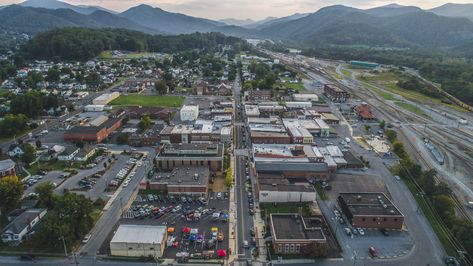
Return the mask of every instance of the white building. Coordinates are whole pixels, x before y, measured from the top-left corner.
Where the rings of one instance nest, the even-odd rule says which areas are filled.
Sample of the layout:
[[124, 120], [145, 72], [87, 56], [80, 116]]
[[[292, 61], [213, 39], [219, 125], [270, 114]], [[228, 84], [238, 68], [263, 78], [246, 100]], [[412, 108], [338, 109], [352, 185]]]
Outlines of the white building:
[[328, 137], [330, 134], [330, 128], [324, 120], [319, 118], [314, 119], [314, 120], [318, 125], [320, 129], [320, 136], [323, 137]]
[[86, 105], [84, 108], [84, 112], [100, 112], [104, 110], [104, 106], [106, 105]]
[[47, 212], [47, 209], [30, 209], [23, 212], [5, 227], [2, 234], [2, 241], [5, 243], [17, 242], [21, 242], [25, 235], [32, 230], [35, 225], [42, 219]]
[[120, 225], [110, 243], [111, 256], [139, 257], [144, 256], [144, 257], [155, 256], [162, 257], [165, 246], [165, 242], [167, 237], [167, 226], [137, 225], [128, 224], [126, 225]]
[[258, 192], [259, 201], [263, 203], [293, 202], [312, 202], [316, 201], [316, 192], [314, 188], [311, 184], [307, 183], [290, 183], [287, 179], [279, 177], [280, 178], [264, 176], [259, 176], [262, 178], [258, 178], [258, 185], [257, 185], [259, 193]]
[[180, 113], [180, 117], [181, 121], [193, 121], [197, 119], [199, 114], [199, 106], [197, 105], [185, 105], [181, 108]]
[[293, 97], [294, 101], [304, 101], [317, 102], [319, 99], [317, 95], [316, 94], [306, 93], [303, 93], [299, 94], [293, 94]]
[[93, 100], [93, 105], [105, 105], [112, 101], [120, 96], [120, 93], [118, 92], [114, 92], [110, 93], [106, 93], [99, 96]]
[[301, 109], [308, 108], [312, 107], [312, 102], [308, 101], [304, 101], [298, 102], [300, 101], [296, 102], [295, 101], [293, 102], [285, 102], [285, 105], [287, 109]]

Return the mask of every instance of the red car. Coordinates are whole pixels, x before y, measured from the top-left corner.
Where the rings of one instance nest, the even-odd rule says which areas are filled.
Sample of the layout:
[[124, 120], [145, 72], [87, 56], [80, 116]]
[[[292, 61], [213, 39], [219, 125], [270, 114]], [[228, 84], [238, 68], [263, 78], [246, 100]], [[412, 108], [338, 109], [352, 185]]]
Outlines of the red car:
[[369, 249], [370, 256], [371, 255], [374, 259], [374, 257], [378, 257], [378, 254], [375, 248], [376, 247], [371, 246]]

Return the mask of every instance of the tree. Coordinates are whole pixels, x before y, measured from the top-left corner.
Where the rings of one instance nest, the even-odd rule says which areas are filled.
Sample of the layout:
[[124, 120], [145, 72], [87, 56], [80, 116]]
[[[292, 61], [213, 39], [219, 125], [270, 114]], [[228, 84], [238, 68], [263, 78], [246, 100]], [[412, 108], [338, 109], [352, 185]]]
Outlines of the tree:
[[37, 149], [40, 149], [42, 146], [42, 144], [40, 140], [36, 140], [35, 144]]
[[46, 80], [49, 82], [58, 82], [60, 79], [60, 71], [56, 68], [50, 68], [47, 73]]
[[122, 145], [124, 145], [128, 143], [129, 135], [125, 133], [123, 133], [119, 135], [116, 140], [117, 144]]
[[408, 155], [406, 151], [405, 150], [404, 144], [402, 142], [396, 141], [395, 143], [394, 141], [392, 148], [393, 146], [393, 151], [399, 158], [403, 159], [408, 158]]
[[386, 125], [386, 124], [385, 120], [382, 120], [381, 122], [380, 120], [379, 127], [384, 130]]
[[3, 214], [5, 214], [14, 209], [18, 207], [23, 194], [23, 185], [20, 179], [16, 176], [7, 176], [0, 179], [0, 209]]
[[371, 128], [371, 126], [369, 125], [364, 125], [364, 128], [367, 133], [369, 133], [369, 132]]
[[143, 116], [138, 124], [138, 126], [142, 131], [146, 129], [151, 125], [152, 121], [149, 116], [144, 116], [144, 118]]
[[24, 144], [22, 150], [23, 148], [23, 152], [24, 152], [21, 158], [21, 159], [24, 163], [28, 164], [34, 161], [36, 157], [36, 150], [32, 145], [28, 144]]
[[455, 219], [455, 204], [452, 198], [446, 195], [437, 195], [433, 197], [433, 201], [435, 209], [445, 222], [450, 222]]
[[67, 104], [67, 108], [69, 112], [71, 112], [75, 111], [75, 108], [73, 104], [72, 103], [68, 103], [70, 104]]
[[233, 183], [233, 175], [232, 168], [230, 167], [228, 167], [226, 173], [225, 182], [227, 187], [231, 187]]
[[108, 164], [107, 166], [107, 162], [104, 162], [103, 165], [104, 168], [107, 168]]
[[385, 131], [386, 138], [387, 138], [389, 142], [394, 143], [396, 141], [397, 137], [397, 132], [393, 130], [388, 129], [388, 130]]
[[35, 192], [38, 193], [39, 200], [41, 205], [47, 208], [53, 208], [54, 206], [55, 200], [54, 189], [54, 185], [50, 182], [46, 182], [44, 183], [38, 184], [35, 189]]
[[160, 94], [166, 94], [168, 90], [168, 88], [166, 83], [167, 82], [163, 80], [159, 80], [155, 82], [155, 87], [156, 91]]

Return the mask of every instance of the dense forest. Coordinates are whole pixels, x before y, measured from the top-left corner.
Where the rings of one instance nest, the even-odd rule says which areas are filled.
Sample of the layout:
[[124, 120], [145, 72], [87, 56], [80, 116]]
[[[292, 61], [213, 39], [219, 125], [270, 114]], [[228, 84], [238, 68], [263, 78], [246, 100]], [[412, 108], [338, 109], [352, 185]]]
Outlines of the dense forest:
[[438, 52], [431, 50], [422, 50], [418, 49], [404, 50], [396, 50], [374, 49], [340, 47], [330, 46], [331, 47], [305, 49], [302, 54], [323, 58], [347, 60], [360, 60], [371, 61], [383, 64], [390, 64], [402, 67], [411, 67], [417, 69], [425, 77], [437, 83], [441, 84], [442, 89], [459, 99], [468, 104], [473, 105], [473, 60], [459, 57], [443, 52]]
[[70, 60], [85, 61], [99, 55], [102, 51], [111, 50], [122, 50], [140, 52], [178, 52], [190, 49], [200, 49], [211, 50], [222, 45], [232, 45], [242, 48], [249, 45], [243, 40], [235, 37], [228, 37], [219, 33], [198, 33], [183, 35], [172, 36], [150, 35], [140, 32], [121, 29], [100, 29], [78, 28], [60, 28], [38, 34], [22, 47], [22, 53], [25, 58], [30, 59], [47, 59]]

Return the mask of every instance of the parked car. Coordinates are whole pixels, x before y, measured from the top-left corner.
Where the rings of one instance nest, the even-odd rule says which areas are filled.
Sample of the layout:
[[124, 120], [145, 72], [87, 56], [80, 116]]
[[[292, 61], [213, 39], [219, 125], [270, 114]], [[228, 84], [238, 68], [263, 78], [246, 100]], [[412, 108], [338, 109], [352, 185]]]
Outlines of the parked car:
[[358, 231], [361, 236], [365, 235], [365, 233], [363, 229], [362, 228], [358, 228]]
[[460, 264], [456, 258], [451, 256], [449, 256], [445, 257], [445, 261], [444, 259], [446, 265], [455, 266], [459, 266]]
[[376, 249], [374, 248], [376, 247], [371, 246], [369, 249], [369, 253], [374, 259], [374, 257], [378, 257], [378, 254]]
[[389, 236], [389, 231], [388, 230], [383, 228], [384, 229], [380, 229], [380, 230], [384, 236]]
[[350, 236], [352, 235], [352, 232], [350, 228], [346, 227], [345, 226], [344, 230], [347, 235]]
[[82, 243], [85, 244], [90, 240], [91, 236], [91, 234], [88, 234], [83, 238]]

